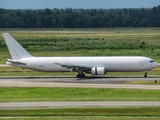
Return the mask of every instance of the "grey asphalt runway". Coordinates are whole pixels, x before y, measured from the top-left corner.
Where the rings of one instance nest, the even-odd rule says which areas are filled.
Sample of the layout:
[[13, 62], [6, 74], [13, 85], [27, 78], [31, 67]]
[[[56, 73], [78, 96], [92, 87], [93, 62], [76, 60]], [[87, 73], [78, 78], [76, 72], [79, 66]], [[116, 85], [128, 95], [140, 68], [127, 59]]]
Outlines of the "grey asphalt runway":
[[146, 85], [128, 84], [124, 84], [125, 82], [134, 81], [151, 81], [154, 83], [155, 79], [158, 82], [160, 82], [160, 77], [151, 77], [147, 78], [139, 77], [96, 77], [98, 78], [90, 77], [80, 79], [73, 77], [0, 77], [0, 86], [3, 87], [69, 87], [88, 88], [118, 88], [137, 89], [153, 89], [158, 90], [160, 89], [160, 85], [157, 84], [153, 85]]
[[[128, 84], [124, 84], [125, 82], [134, 81], [152, 81], [154, 84], [154, 81], [160, 82], [160, 77], [158, 76], [154, 76], [146, 78], [141, 77], [141, 76], [137, 77], [131, 76], [133, 77], [123, 77], [121, 76], [117, 77], [111, 76], [109, 77], [88, 77], [81, 79], [73, 77], [0, 77], [0, 87], [67, 87], [88, 88], [113, 88], [120, 89], [118, 88], [137, 89], [148, 89], [152, 90], [152, 89], [156, 90], [160, 90], [160, 85], [157, 84], [153, 85], [146, 85]], [[0, 105], [0, 109], [18, 109], [47, 108], [116, 108], [135, 107], [160, 107], [160, 101], [91, 101], [83, 102], [85, 101], [73, 102], [60, 102], [56, 101], [58, 102], [1, 102]]]

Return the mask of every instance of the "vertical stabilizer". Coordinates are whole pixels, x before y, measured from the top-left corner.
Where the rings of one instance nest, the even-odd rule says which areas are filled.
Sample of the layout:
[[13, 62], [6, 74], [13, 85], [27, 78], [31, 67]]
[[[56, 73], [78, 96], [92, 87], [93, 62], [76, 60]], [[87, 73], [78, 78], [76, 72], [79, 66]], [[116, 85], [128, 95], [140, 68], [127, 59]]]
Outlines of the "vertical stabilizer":
[[28, 53], [14, 38], [8, 33], [3, 33], [3, 36], [7, 45], [8, 48], [11, 56], [13, 60], [18, 60], [22, 58], [25, 58], [34, 57]]

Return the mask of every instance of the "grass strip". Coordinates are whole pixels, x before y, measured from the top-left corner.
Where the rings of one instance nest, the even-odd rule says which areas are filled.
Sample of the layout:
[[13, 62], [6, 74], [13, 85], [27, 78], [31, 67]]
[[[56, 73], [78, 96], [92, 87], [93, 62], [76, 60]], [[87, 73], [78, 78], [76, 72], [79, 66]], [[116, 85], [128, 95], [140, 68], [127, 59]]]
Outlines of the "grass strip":
[[39, 87], [35, 88], [34, 87], [26, 88], [18, 88], [14, 87], [12, 88], [8, 87], [0, 88], [0, 102], [20, 102], [39, 101], [159, 101], [160, 99], [160, 91], [158, 90], [146, 90], [128, 89], [115, 89], [95, 88], [43, 88]]
[[119, 117], [113, 116], [114, 117], [102, 116], [57, 116], [53, 117], [54, 116], [50, 117], [14, 117], [10, 118], [6, 117], [0, 118], [0, 120], [8, 120], [6, 119], [13, 120], [54, 120], [52, 119], [57, 120], [129, 120], [127, 119], [132, 120], [159, 120], [160, 118], [158, 117], [140, 117], [126, 116], [122, 117], [118, 116]]
[[64, 109], [42, 109], [18, 110], [0, 110], [0, 116], [19, 116], [34, 117], [38, 116], [36, 117], [42, 116], [40, 117], [53, 116], [132, 116], [151, 117], [160, 117], [160, 108], [64, 108], [66, 109], [62, 108]]
[[52, 119], [57, 120], [129, 120], [127, 119], [132, 120], [159, 120], [160, 118], [158, 117], [141, 117], [125, 116], [121, 117], [119, 116], [115, 117], [117, 116], [110, 117], [106, 116], [53, 116], [55, 117], [51, 116], [53, 117], [14, 117], [10, 118], [6, 117], [0, 118], [0, 120], [8, 120], [6, 119], [13, 120], [54, 120]]

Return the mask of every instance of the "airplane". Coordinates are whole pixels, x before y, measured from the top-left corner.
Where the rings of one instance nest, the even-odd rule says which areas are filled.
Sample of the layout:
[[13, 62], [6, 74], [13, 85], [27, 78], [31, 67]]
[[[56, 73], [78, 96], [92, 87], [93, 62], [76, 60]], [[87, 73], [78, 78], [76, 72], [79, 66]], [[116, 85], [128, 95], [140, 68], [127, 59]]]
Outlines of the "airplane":
[[9, 50], [12, 59], [7, 59], [6, 64], [9, 65], [17, 67], [25, 68], [37, 71], [52, 72], [78, 72], [77, 76], [75, 77], [80, 78], [86, 77], [84, 73], [88, 73], [94, 76], [103, 75], [104, 75], [108, 72], [135, 72], [144, 71], [144, 77], [147, 77], [148, 71], [149, 71], [157, 67], [158, 67], [158, 63], [156, 62], [152, 59], [147, 57], [137, 56], [111, 56], [113, 57], [108, 56], [96, 57], [98, 56], [90, 57], [92, 56], [86, 57], [37, 57], [33, 56], [26, 50], [8, 33], [2, 33], [5, 41]]

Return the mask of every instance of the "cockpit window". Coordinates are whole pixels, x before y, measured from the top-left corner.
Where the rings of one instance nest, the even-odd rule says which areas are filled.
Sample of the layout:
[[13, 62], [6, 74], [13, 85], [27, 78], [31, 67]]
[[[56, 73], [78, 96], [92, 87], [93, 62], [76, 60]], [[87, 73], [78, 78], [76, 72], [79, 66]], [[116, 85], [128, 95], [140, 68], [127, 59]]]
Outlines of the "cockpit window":
[[154, 60], [150, 60], [150, 63], [156, 62]]

